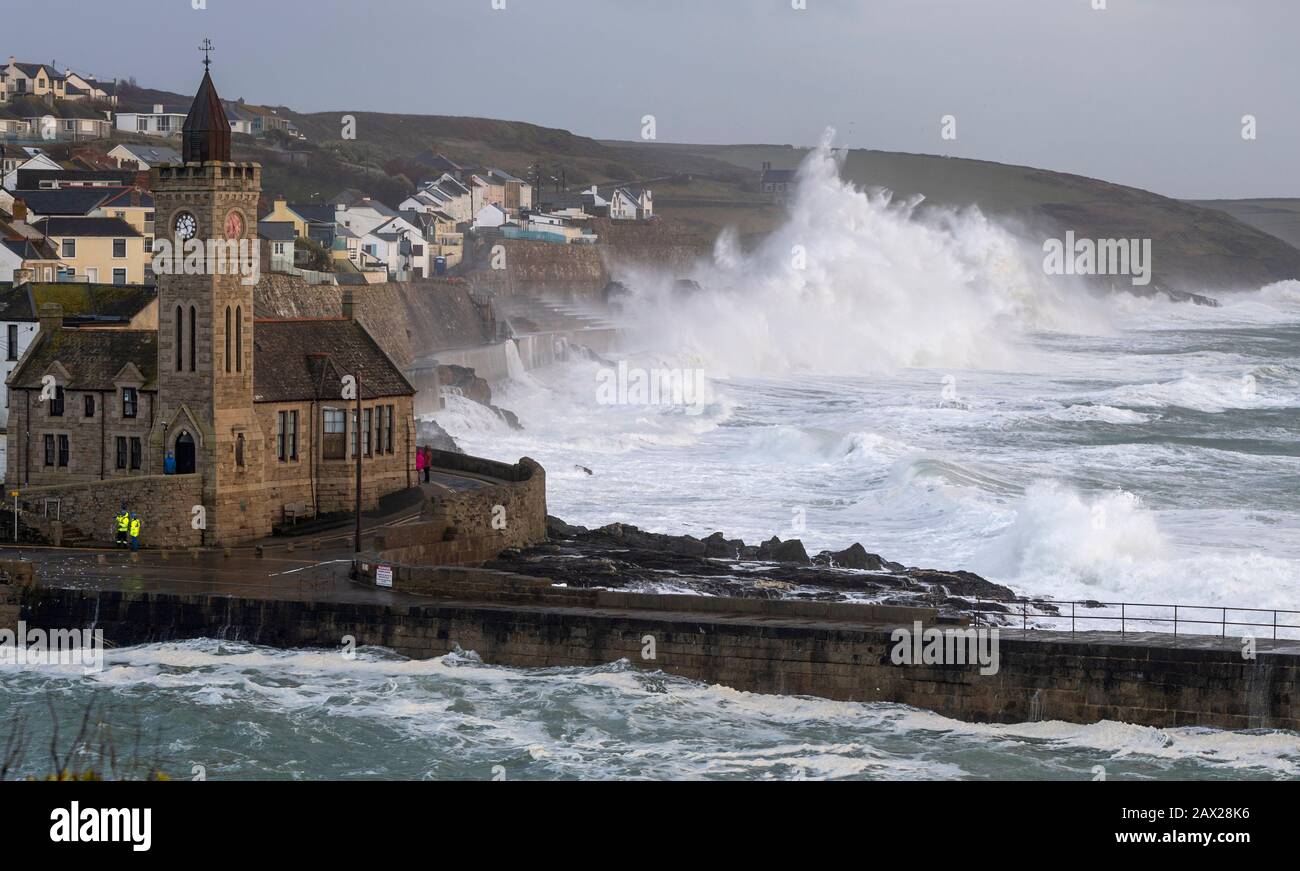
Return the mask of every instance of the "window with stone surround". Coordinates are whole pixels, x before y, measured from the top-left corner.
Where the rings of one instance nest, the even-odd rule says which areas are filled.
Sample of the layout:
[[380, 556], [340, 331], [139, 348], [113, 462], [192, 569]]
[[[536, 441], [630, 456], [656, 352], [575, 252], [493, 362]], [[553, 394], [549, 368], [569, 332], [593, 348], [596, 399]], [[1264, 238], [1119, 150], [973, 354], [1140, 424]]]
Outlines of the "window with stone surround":
[[322, 459], [346, 459], [346, 440], [347, 418], [345, 410], [332, 408], [324, 408], [322, 414]]
[[124, 471], [127, 467], [128, 452], [126, 436], [117, 436], [115, 441], [116, 443], [116, 468]]
[[132, 387], [122, 387], [122, 418], [136, 418], [138, 411], [138, 393], [136, 388]]
[[130, 470], [140, 470], [142, 467], [142, 441], [140, 437], [130, 437]]
[[45, 434], [43, 439], [44, 445], [44, 465], [48, 467], [54, 466], [55, 462], [55, 442], [53, 434]]
[[50, 400], [49, 409], [49, 416], [54, 417], [62, 417], [64, 414], [64, 400], [65, 402], [64, 389], [62, 386], [56, 386], [54, 397]]
[[88, 393], [84, 395], [84, 416], [88, 418], [93, 418], [95, 414], [95, 395]]

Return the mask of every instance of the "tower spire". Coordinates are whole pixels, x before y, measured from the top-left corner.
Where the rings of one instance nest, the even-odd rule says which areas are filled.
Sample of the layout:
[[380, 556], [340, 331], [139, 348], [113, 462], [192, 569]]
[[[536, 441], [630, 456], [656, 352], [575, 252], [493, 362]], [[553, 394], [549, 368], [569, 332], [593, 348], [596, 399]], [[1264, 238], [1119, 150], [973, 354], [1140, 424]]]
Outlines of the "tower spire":
[[210, 53], [213, 48], [210, 39], [206, 39], [200, 48], [204, 53], [205, 74], [183, 125], [183, 159], [185, 163], [216, 161], [229, 162], [231, 158], [231, 135], [229, 122], [210, 74]]

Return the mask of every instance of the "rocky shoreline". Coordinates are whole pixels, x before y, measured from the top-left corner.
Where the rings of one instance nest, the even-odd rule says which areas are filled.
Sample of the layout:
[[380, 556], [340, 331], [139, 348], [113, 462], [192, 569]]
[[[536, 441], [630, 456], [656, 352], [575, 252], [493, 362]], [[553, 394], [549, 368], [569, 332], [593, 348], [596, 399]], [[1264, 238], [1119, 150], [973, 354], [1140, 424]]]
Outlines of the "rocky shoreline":
[[594, 530], [570, 524], [548, 515], [548, 541], [537, 546], [504, 551], [486, 567], [544, 578], [573, 587], [723, 596], [931, 606], [953, 614], [971, 609], [977, 597], [981, 611], [1002, 611], [1016, 593], [970, 572], [910, 567], [886, 559], [857, 543], [840, 551], [823, 551], [809, 557], [801, 540], [773, 538], [754, 546], [717, 532], [704, 538], [649, 533], [630, 525], [614, 523]]

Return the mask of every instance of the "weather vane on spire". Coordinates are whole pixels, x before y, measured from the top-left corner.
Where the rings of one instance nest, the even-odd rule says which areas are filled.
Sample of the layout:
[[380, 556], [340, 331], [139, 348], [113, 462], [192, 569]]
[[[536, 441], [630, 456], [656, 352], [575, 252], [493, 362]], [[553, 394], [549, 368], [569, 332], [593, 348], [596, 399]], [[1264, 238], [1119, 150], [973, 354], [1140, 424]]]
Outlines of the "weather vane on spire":
[[214, 48], [210, 38], [205, 38], [204, 42], [199, 48], [205, 55], [203, 62], [206, 70], [210, 68], [210, 53]]

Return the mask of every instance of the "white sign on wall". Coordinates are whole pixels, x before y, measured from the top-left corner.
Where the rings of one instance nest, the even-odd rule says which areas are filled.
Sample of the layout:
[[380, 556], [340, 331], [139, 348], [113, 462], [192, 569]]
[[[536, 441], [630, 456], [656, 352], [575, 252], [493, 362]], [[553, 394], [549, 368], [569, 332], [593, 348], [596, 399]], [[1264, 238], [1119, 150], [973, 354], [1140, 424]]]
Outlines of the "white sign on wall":
[[392, 567], [387, 565], [378, 565], [376, 568], [376, 573], [375, 577], [377, 586], [388, 587], [393, 587], [393, 576]]

